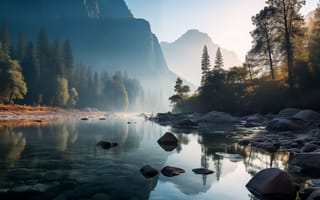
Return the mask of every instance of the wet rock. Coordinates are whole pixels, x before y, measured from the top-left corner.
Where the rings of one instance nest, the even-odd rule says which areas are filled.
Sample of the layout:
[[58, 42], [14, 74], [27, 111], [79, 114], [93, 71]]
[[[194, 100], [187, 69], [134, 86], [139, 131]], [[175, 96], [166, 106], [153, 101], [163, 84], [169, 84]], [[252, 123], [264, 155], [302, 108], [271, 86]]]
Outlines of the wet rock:
[[277, 117], [279, 118], [283, 118], [292, 117], [297, 113], [301, 111], [301, 109], [293, 108], [287, 108], [282, 110], [278, 113]]
[[164, 167], [161, 171], [161, 172], [164, 176], [171, 177], [179, 175], [182, 173], [186, 173], [184, 172], [186, 171], [180, 168], [169, 166]]
[[258, 113], [257, 114], [251, 115], [246, 117], [246, 122], [257, 123], [261, 123], [268, 120], [268, 118]]
[[262, 126], [262, 123], [256, 122], [246, 122], [244, 125], [244, 127], [248, 128], [252, 128]]
[[277, 168], [268, 168], [270, 169], [265, 169], [259, 172], [246, 184], [246, 188], [253, 194], [257, 197], [260, 198], [264, 199], [281, 200], [291, 200], [295, 199], [296, 195], [296, 188], [291, 179], [289, 175], [285, 172]]
[[279, 144], [275, 144], [271, 142], [267, 141], [259, 143], [256, 143], [258, 142], [252, 143], [252, 147], [253, 146], [257, 148], [262, 149], [268, 152], [272, 153], [277, 151], [280, 147], [280, 145]]
[[313, 191], [307, 199], [308, 200], [319, 200], [320, 198], [320, 189]]
[[291, 119], [287, 118], [276, 118], [272, 120], [267, 124], [267, 125], [266, 129], [272, 131], [294, 131], [303, 130], [305, 127], [304, 123], [302, 121], [298, 120]]
[[163, 136], [158, 139], [158, 141], [157, 141], [160, 146], [166, 151], [170, 151], [174, 150], [177, 146], [178, 145], [178, 141], [176, 137], [171, 133], [170, 132], [166, 132]]
[[302, 153], [311, 152], [315, 151], [320, 148], [320, 146], [315, 144], [310, 143], [305, 145], [300, 149], [301, 154]]
[[114, 147], [118, 146], [118, 143], [113, 141], [105, 140], [101, 141], [100, 140], [97, 144], [97, 146], [100, 146], [104, 149], [111, 149], [109, 148]]
[[198, 122], [209, 123], [234, 123], [239, 121], [239, 119], [235, 117], [234, 117], [229, 114], [222, 112], [213, 111], [201, 116], [198, 120]]
[[314, 187], [320, 187], [320, 179], [310, 179], [309, 181], [308, 179], [306, 183]]
[[306, 121], [315, 121], [320, 120], [320, 113], [316, 112], [312, 110], [303, 110], [297, 113], [293, 116], [294, 118]]
[[158, 171], [149, 165], [147, 165], [143, 166], [140, 170], [141, 174], [146, 178], [151, 178], [157, 175], [158, 173]]
[[190, 119], [183, 119], [179, 121], [173, 125], [173, 127], [178, 128], [189, 128], [193, 129], [194, 128], [198, 128], [199, 126], [200, 125], [196, 122]]
[[250, 140], [244, 139], [245, 140], [240, 140], [238, 143], [239, 145], [244, 146], [248, 146], [250, 144]]
[[112, 198], [108, 195], [104, 193], [98, 193], [94, 195], [93, 195], [92, 199], [95, 200], [108, 200]]
[[214, 171], [204, 168], [195, 168], [197, 169], [192, 169], [192, 170], [195, 174], [199, 174], [206, 175], [214, 173]]
[[310, 153], [299, 153], [293, 156], [290, 160], [290, 165], [293, 165], [298, 166], [301, 168], [300, 172], [302, 173], [309, 174], [313, 175], [320, 176], [320, 153], [312, 152]]
[[304, 189], [300, 189], [298, 193], [298, 194], [300, 198], [300, 200], [306, 200], [311, 194], [312, 193], [317, 189], [315, 188], [302, 188]]
[[82, 117], [81, 116], [80, 120], [86, 121], [90, 119], [87, 117]]

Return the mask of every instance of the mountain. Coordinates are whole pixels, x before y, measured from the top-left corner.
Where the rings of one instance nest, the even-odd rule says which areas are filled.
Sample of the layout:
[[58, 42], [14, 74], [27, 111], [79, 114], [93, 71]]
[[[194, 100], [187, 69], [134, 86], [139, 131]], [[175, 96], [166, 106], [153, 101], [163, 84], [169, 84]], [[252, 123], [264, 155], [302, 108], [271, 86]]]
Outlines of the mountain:
[[19, 32], [24, 32], [28, 41], [35, 41], [40, 28], [44, 27], [47, 31], [50, 39], [58, 39], [62, 41], [66, 39], [70, 39], [75, 55], [75, 60], [91, 66], [97, 70], [107, 70], [113, 72], [119, 70], [125, 71], [132, 77], [138, 78], [150, 88], [155, 87], [165, 90], [172, 91], [173, 85], [168, 86], [168, 82], [174, 83], [176, 76], [170, 71], [169, 71], [157, 38], [151, 31], [150, 25], [145, 19], [136, 19], [129, 10], [124, 0], [27, 0], [0, 0], [0, 22], [6, 21], [9, 26], [12, 43], [16, 43]]
[[[202, 51], [205, 44], [208, 49], [209, 54], [211, 57], [211, 62], [213, 65], [216, 52], [219, 45], [215, 44], [212, 40], [208, 35], [197, 30], [189, 30], [178, 39], [172, 43], [162, 42], [161, 45], [163, 52], [168, 64], [169, 68], [178, 75], [196, 85], [200, 85], [201, 75], [201, 59]], [[242, 65], [240, 61], [235, 53], [224, 48], [220, 48], [223, 57], [224, 63], [225, 68]]]

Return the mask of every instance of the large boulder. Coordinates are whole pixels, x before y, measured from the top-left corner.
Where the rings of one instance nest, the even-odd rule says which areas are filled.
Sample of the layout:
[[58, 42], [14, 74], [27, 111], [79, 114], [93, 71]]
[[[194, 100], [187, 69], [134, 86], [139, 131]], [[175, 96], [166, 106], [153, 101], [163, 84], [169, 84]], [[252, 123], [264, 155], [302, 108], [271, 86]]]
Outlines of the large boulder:
[[161, 172], [164, 176], [171, 177], [179, 175], [182, 173], [185, 173], [185, 170], [177, 167], [168, 166], [164, 167], [161, 171]]
[[313, 175], [320, 176], [320, 152], [313, 152], [309, 153], [299, 153], [294, 155], [290, 160], [290, 165], [297, 166], [301, 168], [300, 171], [301, 173]]
[[174, 150], [177, 146], [178, 144], [178, 140], [172, 133], [168, 132], [166, 132], [163, 136], [158, 139], [158, 141], [157, 141], [160, 146], [166, 151], [170, 151]]
[[295, 199], [296, 195], [296, 188], [292, 181], [290, 176], [285, 172], [277, 168], [268, 168], [270, 169], [265, 169], [257, 173], [246, 185], [247, 189], [253, 194], [257, 197], [262, 199], [283, 200], [291, 200]]
[[239, 120], [238, 118], [234, 117], [229, 114], [223, 112], [213, 111], [204, 115], [198, 119], [198, 122], [209, 123], [231, 123], [238, 122]]
[[293, 116], [294, 118], [306, 121], [319, 121], [320, 119], [320, 113], [317, 112], [312, 110], [303, 110], [297, 113]]
[[272, 120], [267, 124], [267, 125], [266, 129], [272, 131], [295, 131], [302, 130], [305, 128], [305, 124], [300, 120], [298, 120], [287, 118], [276, 118]]
[[292, 117], [297, 113], [301, 111], [301, 109], [293, 108], [288, 108], [281, 110], [277, 115], [277, 117], [282, 118]]
[[306, 199], [309, 200], [319, 200], [320, 198], [320, 190], [318, 190], [320, 189], [316, 190], [310, 194], [310, 196]]

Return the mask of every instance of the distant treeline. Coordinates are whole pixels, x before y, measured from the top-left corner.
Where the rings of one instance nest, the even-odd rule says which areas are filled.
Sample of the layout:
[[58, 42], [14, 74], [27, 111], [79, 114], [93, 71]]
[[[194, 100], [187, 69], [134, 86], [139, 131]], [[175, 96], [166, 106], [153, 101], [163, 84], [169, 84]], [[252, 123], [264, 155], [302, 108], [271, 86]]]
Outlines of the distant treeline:
[[223, 60], [219, 48], [216, 54], [214, 66], [211, 68], [210, 57], [206, 48], [204, 47], [201, 61], [202, 77], [201, 85], [195, 93], [191, 95], [188, 94], [189, 91], [180, 79], [177, 80], [175, 88], [176, 94], [169, 99], [174, 106], [174, 111], [189, 111], [206, 112], [212, 110], [216, 110], [230, 112], [236, 114], [241, 114], [261, 112], [276, 112], [282, 108], [289, 107], [311, 108], [320, 110], [320, 8], [316, 9], [313, 17], [307, 25], [299, 11], [306, 2], [302, 0], [267, 0], [267, 6], [256, 15], [252, 19], [255, 28], [251, 33], [253, 40], [253, 45], [251, 50], [247, 54], [246, 61], [243, 66], [233, 67], [228, 70], [222, 69], [223, 65]]
[[20, 33], [15, 46], [11, 42], [8, 26], [4, 21], [0, 30], [0, 103], [15, 103], [33, 105], [45, 105], [77, 108], [92, 107], [105, 110], [123, 111], [140, 109], [146, 100], [144, 96], [144, 92], [138, 80], [128, 77], [126, 73], [118, 72], [111, 74], [105, 71], [97, 72], [81, 63], [75, 65], [72, 47], [68, 39], [62, 43], [58, 40], [50, 41], [44, 27], [39, 31], [35, 42], [27, 42], [23, 33]]

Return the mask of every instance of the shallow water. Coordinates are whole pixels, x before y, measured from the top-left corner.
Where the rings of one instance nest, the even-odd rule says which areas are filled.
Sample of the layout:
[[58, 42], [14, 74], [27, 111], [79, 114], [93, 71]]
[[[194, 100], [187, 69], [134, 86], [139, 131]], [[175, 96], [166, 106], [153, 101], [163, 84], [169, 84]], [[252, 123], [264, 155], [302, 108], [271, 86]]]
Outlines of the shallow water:
[[[61, 120], [44, 125], [40, 123], [27, 127], [4, 126], [0, 128], [0, 199], [114, 199], [119, 200], [124, 199], [135, 200], [152, 199], [157, 200], [192, 199], [203, 200], [207, 199], [246, 200], [253, 199], [244, 186], [252, 176], [260, 170], [269, 167], [278, 167], [286, 170], [288, 156], [285, 152], [273, 155], [248, 148], [240, 148], [228, 137], [228, 133], [236, 133], [238, 128], [228, 126], [209, 131], [212, 133], [192, 131], [182, 131], [172, 130], [168, 127], [162, 127], [151, 122], [146, 122], [141, 118], [131, 116], [126, 118], [114, 117], [108, 117], [105, 121], [94, 118], [87, 121], [76, 119]], [[171, 178], [160, 175], [150, 179], [145, 179], [138, 170], [147, 163], [159, 171], [167, 165], [179, 167], [185, 169], [186, 173]], [[179, 146], [174, 150], [168, 153], [158, 145], [157, 140], [167, 131], [173, 132], [179, 140]], [[117, 147], [106, 150], [95, 145], [101, 140], [113, 140], [119, 143]], [[206, 176], [194, 174], [191, 169], [203, 167], [216, 171], [212, 174]], [[243, 159], [224, 158], [216, 155], [217, 152], [232, 153], [237, 153], [243, 156]]]

